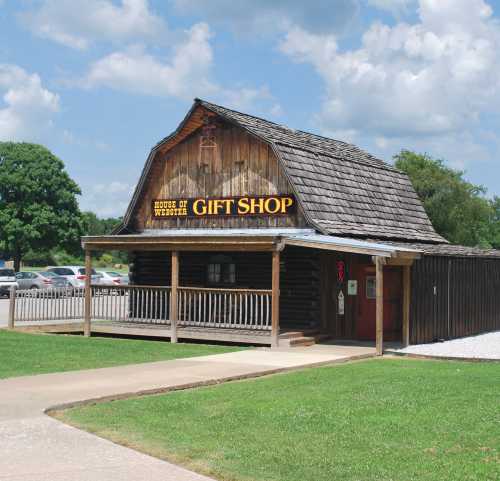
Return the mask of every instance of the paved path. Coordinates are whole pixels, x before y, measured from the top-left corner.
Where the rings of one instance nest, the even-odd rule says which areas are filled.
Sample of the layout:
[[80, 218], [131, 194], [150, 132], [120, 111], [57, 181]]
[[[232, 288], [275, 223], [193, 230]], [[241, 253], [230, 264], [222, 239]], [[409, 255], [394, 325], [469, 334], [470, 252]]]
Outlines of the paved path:
[[344, 346], [319, 345], [310, 347], [279, 350], [257, 349], [195, 358], [66, 373], [49, 374], [0, 380], [0, 481], [7, 481], [174, 481], [200, 481], [209, 479], [166, 462], [139, 453], [63, 424], [45, 415], [44, 411], [49, 407], [108, 396], [115, 397], [126, 394], [159, 390], [199, 383], [208, 383], [304, 366], [345, 360], [353, 356], [374, 355], [374, 348]]

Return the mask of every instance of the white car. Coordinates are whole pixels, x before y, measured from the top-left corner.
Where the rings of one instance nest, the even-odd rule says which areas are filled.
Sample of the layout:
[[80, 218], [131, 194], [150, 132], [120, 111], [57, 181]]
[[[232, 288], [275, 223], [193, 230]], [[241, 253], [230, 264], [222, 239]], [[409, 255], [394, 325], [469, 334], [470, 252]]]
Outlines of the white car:
[[98, 271], [97, 273], [100, 277], [99, 284], [106, 286], [119, 286], [128, 285], [129, 281], [128, 276], [119, 273], [115, 271]]
[[[85, 285], [86, 276], [85, 273], [85, 267], [81, 266], [58, 266], [47, 269], [49, 272], [53, 272], [58, 275], [66, 278], [70, 285], [74, 288], [83, 288]], [[94, 269], [92, 269], [91, 274], [91, 284], [99, 284], [100, 277]]]
[[4, 268], [0, 268], [0, 296], [5, 295], [9, 296], [10, 288], [14, 286], [14, 287], [19, 288], [15, 275], [15, 273], [13, 269]]

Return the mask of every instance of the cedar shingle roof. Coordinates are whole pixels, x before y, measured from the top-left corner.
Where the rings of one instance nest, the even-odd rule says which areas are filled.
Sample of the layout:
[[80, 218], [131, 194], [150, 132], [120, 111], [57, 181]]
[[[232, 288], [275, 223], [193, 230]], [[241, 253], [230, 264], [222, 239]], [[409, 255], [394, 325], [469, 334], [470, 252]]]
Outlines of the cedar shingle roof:
[[271, 144], [283, 164], [300, 202], [313, 225], [324, 233], [345, 236], [444, 243], [448, 242], [436, 233], [407, 175], [355, 146], [347, 143], [293, 129], [265, 120], [197, 99], [194, 103], [204, 107]]

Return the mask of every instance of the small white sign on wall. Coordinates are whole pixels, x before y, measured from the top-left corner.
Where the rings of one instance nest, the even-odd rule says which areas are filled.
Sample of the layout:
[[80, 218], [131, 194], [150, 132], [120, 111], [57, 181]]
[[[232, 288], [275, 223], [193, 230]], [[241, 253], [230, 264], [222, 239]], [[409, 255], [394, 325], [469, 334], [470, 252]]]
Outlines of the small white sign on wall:
[[342, 291], [340, 291], [338, 295], [338, 314], [340, 315], [344, 315], [345, 309], [345, 302], [344, 295]]
[[357, 280], [348, 280], [347, 286], [348, 294], [349, 295], [357, 295]]

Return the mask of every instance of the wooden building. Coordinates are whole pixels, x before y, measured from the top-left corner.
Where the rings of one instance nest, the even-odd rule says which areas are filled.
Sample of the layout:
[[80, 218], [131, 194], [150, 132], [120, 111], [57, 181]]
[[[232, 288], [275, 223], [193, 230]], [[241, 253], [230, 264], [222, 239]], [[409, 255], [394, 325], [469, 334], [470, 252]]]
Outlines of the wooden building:
[[296, 130], [197, 99], [177, 130], [154, 146], [146, 162], [122, 225], [112, 235], [82, 238], [89, 266], [91, 250], [122, 249], [130, 251], [130, 280], [134, 286], [169, 287], [169, 302], [160, 308], [150, 300], [137, 298], [128, 305], [133, 319], [146, 309], [149, 318], [162, 319], [169, 324], [173, 341], [178, 337], [227, 339], [277, 345], [302, 334], [307, 339], [318, 334], [336, 339], [375, 340], [380, 353], [383, 339], [412, 344], [462, 336], [500, 328], [500, 253], [451, 245], [434, 230], [406, 174], [350, 144]]

